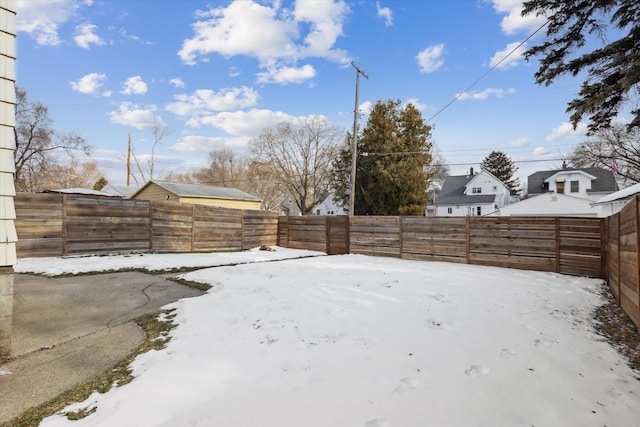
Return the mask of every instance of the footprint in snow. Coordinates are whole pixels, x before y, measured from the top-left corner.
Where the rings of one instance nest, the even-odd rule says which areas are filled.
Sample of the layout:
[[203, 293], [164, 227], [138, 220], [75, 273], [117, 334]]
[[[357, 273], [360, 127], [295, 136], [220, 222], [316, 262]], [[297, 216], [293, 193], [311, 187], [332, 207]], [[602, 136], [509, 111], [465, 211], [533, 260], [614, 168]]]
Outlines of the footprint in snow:
[[407, 394], [413, 390], [417, 387], [419, 383], [417, 379], [406, 377], [404, 377], [399, 380], [398, 386], [394, 389], [393, 393], [398, 394]]
[[470, 377], [476, 377], [481, 375], [485, 375], [490, 373], [490, 370], [480, 365], [473, 365], [464, 371], [465, 375], [469, 376]]
[[435, 319], [427, 319], [426, 322], [427, 326], [429, 329], [440, 330], [444, 329], [444, 325], [443, 322], [440, 321]]
[[364, 426], [367, 427], [387, 427], [388, 425], [387, 419], [383, 418], [376, 418], [365, 422]]
[[505, 348], [501, 350], [500, 355], [502, 357], [515, 356], [517, 355], [517, 351]]

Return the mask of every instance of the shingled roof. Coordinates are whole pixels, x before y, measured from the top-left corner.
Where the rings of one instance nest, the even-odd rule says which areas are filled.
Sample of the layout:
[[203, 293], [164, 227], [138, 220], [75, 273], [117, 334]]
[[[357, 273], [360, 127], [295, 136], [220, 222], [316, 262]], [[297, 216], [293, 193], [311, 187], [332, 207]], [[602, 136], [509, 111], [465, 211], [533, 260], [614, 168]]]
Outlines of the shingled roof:
[[594, 168], [571, 168], [536, 172], [528, 176], [528, 185], [527, 190], [529, 194], [540, 194], [548, 192], [548, 186], [544, 185], [546, 179], [559, 172], [581, 171], [596, 177], [596, 179], [592, 181], [592, 189], [587, 191], [590, 193], [607, 192], [613, 192], [619, 189], [612, 172], [605, 169], [592, 167]]
[[443, 186], [438, 195], [436, 203], [439, 205], [455, 205], [466, 204], [489, 203], [493, 202], [495, 199], [495, 194], [464, 195], [465, 187], [476, 175], [461, 175], [459, 176], [450, 176], [446, 177]]
[[182, 197], [216, 198], [255, 201], [262, 201], [259, 197], [249, 194], [235, 188], [214, 186], [209, 185], [171, 182], [167, 181], [153, 180], [151, 182], [176, 195]]

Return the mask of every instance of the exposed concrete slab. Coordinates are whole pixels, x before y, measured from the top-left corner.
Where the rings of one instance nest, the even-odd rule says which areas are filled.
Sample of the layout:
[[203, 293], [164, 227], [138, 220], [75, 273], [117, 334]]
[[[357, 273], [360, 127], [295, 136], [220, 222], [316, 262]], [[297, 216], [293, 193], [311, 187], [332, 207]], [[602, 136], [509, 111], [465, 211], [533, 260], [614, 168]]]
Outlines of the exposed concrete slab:
[[0, 390], [0, 423], [7, 421], [29, 408], [45, 402], [77, 384], [109, 369], [133, 351], [144, 339], [143, 333], [132, 320], [144, 314], [157, 312], [162, 306], [182, 298], [202, 295], [201, 291], [166, 280], [161, 277], [135, 272], [126, 272], [54, 279], [20, 274], [15, 274], [13, 290], [13, 312], [11, 334], [11, 361], [0, 364]]

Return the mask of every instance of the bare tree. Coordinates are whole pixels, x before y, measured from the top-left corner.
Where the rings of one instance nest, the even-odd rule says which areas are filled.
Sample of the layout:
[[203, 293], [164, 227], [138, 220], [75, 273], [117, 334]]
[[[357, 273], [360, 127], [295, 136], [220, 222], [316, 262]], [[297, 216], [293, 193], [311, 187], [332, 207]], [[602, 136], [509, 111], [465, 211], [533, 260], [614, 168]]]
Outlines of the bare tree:
[[92, 149], [83, 138], [73, 133], [61, 133], [53, 130], [53, 122], [49, 115], [47, 107], [41, 103], [28, 101], [26, 91], [16, 87], [16, 92], [15, 163], [15, 182], [17, 191], [38, 191], [41, 181], [45, 181], [47, 176], [52, 174], [54, 167], [58, 162], [55, 155], [62, 152], [73, 159], [79, 152], [88, 155]]
[[159, 120], [151, 127], [151, 130], [154, 140], [152, 147], [151, 156], [149, 163], [150, 178], [152, 181], [154, 177], [155, 165], [155, 152], [156, 148], [169, 133], [167, 124]]
[[607, 128], [598, 129], [594, 135], [586, 140], [574, 150], [570, 157], [570, 164], [574, 167], [599, 167], [613, 171], [619, 183], [624, 186], [640, 182], [640, 128], [636, 127], [629, 129], [626, 125], [617, 124]]
[[264, 129], [261, 134], [250, 143], [253, 169], [260, 172], [261, 176], [282, 187], [293, 199], [303, 215], [307, 215], [311, 213], [316, 205], [321, 202], [329, 195], [332, 181], [332, 162], [337, 153], [337, 147], [344, 137], [344, 132], [332, 126], [325, 120], [318, 118], [312, 118], [299, 125], [283, 123], [274, 128]]
[[209, 166], [196, 171], [192, 174], [198, 182], [225, 187], [233, 187], [246, 191], [248, 180], [249, 164], [246, 158], [238, 156], [231, 150], [227, 148], [215, 149], [209, 152]]

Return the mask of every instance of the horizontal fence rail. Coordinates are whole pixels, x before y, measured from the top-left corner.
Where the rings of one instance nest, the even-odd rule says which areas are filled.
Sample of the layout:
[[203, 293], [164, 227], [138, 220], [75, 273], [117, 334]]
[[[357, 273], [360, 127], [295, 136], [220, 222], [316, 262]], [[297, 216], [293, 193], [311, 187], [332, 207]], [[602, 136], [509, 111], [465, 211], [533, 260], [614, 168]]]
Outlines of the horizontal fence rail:
[[228, 209], [199, 205], [133, 200], [63, 194], [33, 193], [18, 193], [15, 198], [16, 218], [15, 222], [19, 240], [16, 247], [19, 258], [101, 253], [134, 252], [203, 252], [241, 250], [263, 245], [276, 245], [278, 232], [278, 214], [271, 212]]
[[391, 217], [357, 216], [351, 218], [339, 216], [344, 224], [339, 228], [326, 217], [280, 217], [279, 222], [279, 244], [286, 247], [324, 251], [331, 253], [349, 253], [419, 260], [433, 260], [505, 267], [600, 277], [604, 277], [604, 255], [601, 248], [604, 224], [604, 220], [599, 218], [538, 218], [484, 217]]

